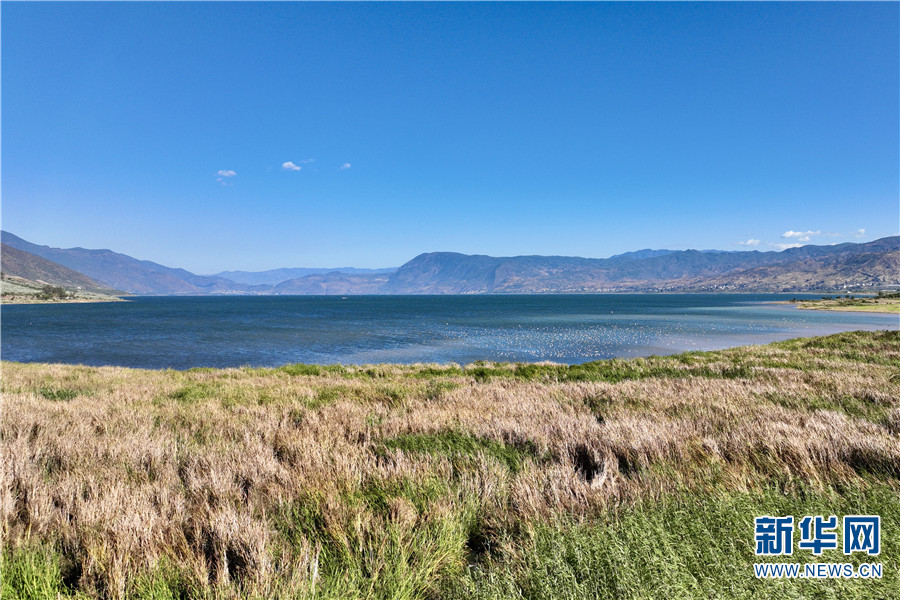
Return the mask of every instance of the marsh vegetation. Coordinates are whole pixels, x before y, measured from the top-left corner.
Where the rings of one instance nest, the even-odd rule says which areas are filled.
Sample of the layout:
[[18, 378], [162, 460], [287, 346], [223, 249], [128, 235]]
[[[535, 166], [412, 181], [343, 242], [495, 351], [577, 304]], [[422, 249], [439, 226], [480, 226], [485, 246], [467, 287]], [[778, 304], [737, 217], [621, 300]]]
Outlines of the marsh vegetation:
[[824, 296], [820, 299], [814, 300], [800, 300], [792, 299], [791, 302], [799, 308], [810, 309], [861, 312], [900, 313], [900, 292], [889, 293], [880, 291], [876, 296], [864, 296], [860, 297], [849, 294], [843, 296]]
[[[894, 597], [900, 578], [900, 332], [849, 333], [727, 350], [574, 365], [526, 364], [315, 366], [147, 371], [121, 368], [2, 363], [2, 521], [4, 598], [675, 598]], [[753, 577], [753, 518], [765, 514], [879, 514], [883, 519], [883, 580], [758, 580]], [[822, 560], [845, 561], [840, 553]]]

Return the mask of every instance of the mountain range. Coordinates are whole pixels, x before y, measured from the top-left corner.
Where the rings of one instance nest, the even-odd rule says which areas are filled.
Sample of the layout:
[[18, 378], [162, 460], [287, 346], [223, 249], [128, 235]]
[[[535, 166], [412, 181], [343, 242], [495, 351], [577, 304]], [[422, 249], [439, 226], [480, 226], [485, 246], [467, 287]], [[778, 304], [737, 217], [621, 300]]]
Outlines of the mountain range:
[[77, 248], [62, 249], [34, 244], [5, 231], [2, 235], [3, 274], [28, 278], [39, 258], [45, 276], [51, 263], [66, 269], [67, 281], [74, 281], [69, 270], [88, 277], [96, 286], [141, 295], [279, 294], [293, 295], [557, 293], [759, 291], [799, 292], [803, 291], [872, 290], [900, 285], [900, 237], [895, 236], [864, 243], [848, 243], [825, 246], [809, 245], [780, 251], [640, 250], [602, 259], [555, 256], [496, 257], [448, 252], [423, 253], [396, 269], [325, 269], [303, 268], [279, 269], [261, 272], [228, 271], [214, 275], [200, 275], [108, 250]]
[[120, 292], [92, 279], [84, 274], [38, 256], [15, 248], [4, 243], [0, 245], [0, 271], [5, 276], [17, 277], [34, 283], [61, 286], [66, 288], [83, 290], [87, 292], [102, 294], [115, 294]]

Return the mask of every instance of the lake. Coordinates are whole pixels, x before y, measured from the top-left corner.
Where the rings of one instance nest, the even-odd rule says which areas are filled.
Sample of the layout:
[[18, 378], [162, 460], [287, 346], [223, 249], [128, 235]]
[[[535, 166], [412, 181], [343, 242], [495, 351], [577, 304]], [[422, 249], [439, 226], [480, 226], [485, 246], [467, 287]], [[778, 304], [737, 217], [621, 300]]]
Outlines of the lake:
[[770, 301], [820, 296], [793, 294], [608, 294], [604, 295], [452, 296], [384, 296], [140, 297], [121, 303], [16, 305], [2, 306], [2, 360], [181, 369], [196, 367], [275, 366], [291, 363], [340, 364], [501, 361], [550, 361], [573, 364], [600, 359], [707, 350], [852, 330], [899, 329], [898, 315], [803, 310]]

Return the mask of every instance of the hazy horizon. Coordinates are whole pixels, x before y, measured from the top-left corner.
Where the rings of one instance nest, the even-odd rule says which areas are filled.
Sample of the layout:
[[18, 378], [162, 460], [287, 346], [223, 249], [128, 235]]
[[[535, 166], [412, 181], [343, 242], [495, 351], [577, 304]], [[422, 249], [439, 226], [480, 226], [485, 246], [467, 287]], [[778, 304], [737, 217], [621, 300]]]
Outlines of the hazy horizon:
[[887, 3], [2, 3], [2, 228], [31, 242], [59, 247], [103, 248], [202, 274], [304, 267], [393, 268], [424, 252], [445, 251], [495, 256], [548, 255], [601, 258], [642, 249], [776, 250], [797, 245], [862, 242], [897, 234], [900, 217], [900, 4]]
[[[358, 267], [354, 265], [291, 265], [253, 270], [225, 268], [219, 271], [206, 273], [192, 271], [195, 275], [208, 276], [228, 276], [228, 274], [239, 274], [256, 275], [281, 271], [310, 271], [305, 274], [324, 273], [331, 271], [364, 272], [384, 272], [393, 271], [419, 256], [431, 254], [463, 254], [469, 256], [488, 256], [492, 258], [512, 258], [526, 256], [556, 256], [563, 257], [563, 255], [541, 255], [529, 254], [510, 256], [494, 256], [477, 253], [460, 253], [453, 250], [429, 250], [409, 257], [397, 265], [376, 267]], [[704, 253], [759, 252], [783, 252], [795, 247], [810, 246], [832, 246], [847, 242], [816, 243], [809, 242], [784, 248], [744, 248], [728, 250], [712, 248], [685, 248], [684, 250], [696, 251]], [[639, 248], [605, 256], [570, 256], [566, 258], [580, 258], [604, 260], [625, 254], [630, 254], [649, 251], [678, 252], [682, 250], [659, 248]], [[125, 254], [114, 248], [89, 248], [82, 246], [63, 248], [49, 244], [26, 239], [24, 241], [42, 246], [61, 249], [80, 249], [92, 251], [109, 251]], [[862, 244], [880, 239], [856, 239], [849, 243]], [[139, 256], [125, 255], [143, 261], [159, 262], [148, 258]], [[158, 263], [170, 268], [185, 268], [179, 264], [168, 264]], [[6, 233], [16, 235], [15, 232], [2, 230]], [[884, 237], [895, 237], [899, 234]]]

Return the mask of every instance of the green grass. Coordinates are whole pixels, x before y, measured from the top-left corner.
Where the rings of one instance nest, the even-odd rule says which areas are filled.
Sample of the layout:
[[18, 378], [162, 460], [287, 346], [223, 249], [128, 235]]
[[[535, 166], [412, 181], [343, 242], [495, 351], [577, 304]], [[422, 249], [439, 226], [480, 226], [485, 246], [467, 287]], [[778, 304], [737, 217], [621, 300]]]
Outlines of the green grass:
[[49, 400], [56, 401], [69, 401], [75, 398], [82, 393], [76, 390], [61, 388], [44, 387], [39, 390], [40, 395]]
[[[650, 357], [625, 360], [615, 359], [571, 365], [545, 364], [521, 364], [503, 363], [491, 366], [472, 366], [461, 372], [480, 383], [487, 382], [494, 378], [507, 378], [525, 381], [550, 382], [603, 382], [616, 383], [628, 380], [639, 380], [657, 377], [677, 378], [696, 377], [723, 379], [753, 378], [753, 370], [738, 360], [726, 365], [718, 364], [705, 364], [701, 363], [714, 354], [690, 353], [684, 356], [666, 357]], [[430, 372], [437, 374], [436, 369]]]
[[836, 358], [869, 364], [876, 364], [900, 368], [900, 355], [895, 351], [897, 335], [897, 331], [887, 331], [867, 332], [858, 331], [837, 334], [828, 336], [807, 338], [799, 338], [771, 344], [772, 348], [779, 348], [795, 352], [799, 350], [811, 357], [816, 356], [831, 358]]
[[422, 367], [422, 368], [416, 370], [413, 374], [414, 377], [427, 379], [439, 377], [458, 377], [466, 375], [461, 367], [455, 365], [443, 367], [437, 366]]
[[[900, 333], [868, 332], [795, 340], [765, 346], [573, 365], [521, 364], [329, 366], [291, 365], [277, 369], [146, 371], [4, 364], [4, 448], [11, 463], [2, 548], [2, 598], [122, 598], [126, 599], [237, 598], [497, 599], [900, 598], [900, 463], [894, 443], [900, 433]], [[854, 555], [848, 561], [883, 563], [882, 580], [757, 580], [752, 571], [754, 562], [846, 562], [840, 549], [816, 557], [795, 547], [793, 557], [759, 560], [753, 552], [753, 518], [764, 515], [881, 515], [883, 552], [877, 557]], [[136, 530], [119, 517], [138, 498], [160, 532], [154, 549], [131, 541], [128, 571], [117, 576], [117, 544]], [[627, 382], [620, 385], [555, 385], [580, 381]], [[122, 482], [126, 494], [105, 494]]]
[[[447, 493], [446, 484], [435, 480], [416, 482], [400, 480], [388, 485], [370, 482], [344, 497], [347, 507], [342, 522], [326, 519], [322, 496], [311, 495], [286, 505], [273, 517], [276, 527], [282, 537], [284, 551], [299, 554], [308, 552], [311, 543], [317, 553], [316, 563], [315, 598], [381, 598], [404, 599], [434, 597], [442, 578], [457, 576], [465, 554], [467, 535], [473, 512], [461, 510], [436, 518], [431, 517], [431, 510]], [[403, 526], [403, 521], [417, 521], [416, 527]]]
[[[279, 396], [270, 388], [239, 387], [230, 385], [225, 381], [229, 376], [227, 374], [208, 381], [188, 381], [166, 397], [157, 399], [158, 404], [167, 400], [173, 400], [182, 405], [193, 405], [209, 400], [218, 400], [224, 408], [230, 409], [237, 406], [256, 405], [266, 405], [276, 402]], [[316, 398], [309, 401], [309, 404], [320, 406], [328, 403], [328, 401], [321, 402]], [[190, 373], [199, 373], [191, 369]]]
[[[326, 521], [322, 497], [306, 497], [284, 505], [272, 518], [285, 553], [318, 549], [317, 574], [308, 598], [445, 598], [449, 600], [527, 599], [540, 600], [733, 598], [738, 599], [893, 599], [900, 588], [900, 506], [896, 485], [869, 479], [850, 485], [832, 486], [823, 491], [797, 484], [741, 493], [720, 490], [707, 494], [692, 492], [626, 505], [589, 520], [560, 515], [552, 519], [519, 521], [501, 530], [487, 528], [475, 518], [475, 507], [464, 507], [439, 516], [430, 514], [451, 489], [437, 480], [425, 485], [402, 480], [389, 487], [367, 486], [347, 497], [346, 517], [342, 522]], [[846, 557], [841, 550], [827, 550], [819, 557], [797, 547], [799, 531], [795, 532], [793, 556], [759, 558], [754, 553], [753, 518], [764, 515], [791, 516], [874, 514], [882, 517], [882, 551], [878, 557], [859, 553]], [[44, 546], [3, 551], [3, 599], [73, 598], [64, 580], [60, 553]], [[818, 562], [883, 563], [883, 579], [767, 580], [754, 578], [752, 564], [759, 562]], [[170, 564], [163, 563], [132, 584], [126, 597], [136, 599], [211, 597], [210, 591], [193, 590], [187, 577]], [[396, 525], [403, 518], [419, 520], [413, 530]], [[406, 516], [396, 514], [397, 499], [408, 507]]]
[[315, 410], [333, 403], [347, 393], [347, 388], [340, 386], [321, 387], [316, 393], [315, 397], [307, 401], [306, 405], [311, 409]]
[[837, 411], [852, 417], [864, 419], [874, 423], [884, 423], [893, 404], [893, 399], [890, 395], [879, 393], [875, 390], [862, 388], [849, 393], [838, 393], [834, 390], [824, 389], [818, 389], [811, 393], [786, 392], [781, 390], [763, 392], [759, 397], [784, 408], [812, 413], [823, 410]]
[[60, 555], [52, 549], [42, 546], [32, 546], [17, 549], [14, 553], [4, 549], [0, 571], [2, 578], [0, 585], [0, 596], [5, 600], [41, 600], [55, 598], [59, 595], [68, 596], [69, 591], [63, 580]]
[[327, 406], [341, 400], [348, 400], [383, 403], [389, 406], [397, 406], [410, 396], [409, 389], [397, 383], [385, 383], [377, 386], [373, 389], [343, 385], [330, 385], [320, 386], [314, 397], [306, 401], [307, 407], [314, 410]]
[[432, 401], [438, 400], [448, 393], [460, 387], [460, 384], [451, 381], [441, 380], [434, 380], [427, 383], [425, 395], [427, 400]]
[[323, 368], [317, 365], [301, 364], [291, 364], [279, 368], [278, 371], [285, 373], [292, 376], [320, 376], [323, 372]]
[[216, 397], [218, 389], [213, 384], [192, 382], [183, 386], [171, 394], [171, 398], [183, 404], [193, 404], [211, 398]]
[[[556, 600], [596, 599], [789, 598], [896, 598], [900, 585], [898, 554], [900, 546], [900, 506], [896, 489], [883, 484], [815, 492], [802, 488], [792, 491], [773, 486], [763, 491], [743, 494], [725, 493], [710, 496], [687, 494], [657, 502], [646, 502], [613, 512], [595, 522], [580, 522], [567, 518], [531, 525], [519, 539], [517, 552], [490, 556], [467, 570], [464, 578], [448, 583], [444, 598], [475, 599], [522, 598]], [[876, 557], [858, 553], [846, 558], [838, 547], [817, 557], [795, 546], [793, 556], [761, 559], [754, 554], [753, 518], [762, 515], [795, 516], [796, 521], [806, 515], [878, 514], [882, 517], [882, 554]], [[756, 580], [752, 565], [757, 562], [820, 562], [883, 563], [885, 576], [879, 580]]]
[[875, 312], [884, 313], [900, 313], [900, 303], [897, 299], [899, 294], [887, 294], [879, 293], [878, 297], [868, 297], [856, 298], [850, 295], [843, 297], [832, 297], [824, 296], [819, 300], [801, 300], [793, 299], [789, 302], [796, 304], [800, 308], [808, 309]]
[[516, 446], [504, 444], [490, 439], [481, 438], [454, 431], [446, 431], [432, 434], [407, 434], [385, 440], [376, 447], [376, 453], [385, 456], [388, 449], [398, 449], [406, 453], [415, 454], [419, 453], [448, 456], [452, 459], [471, 457], [482, 454], [504, 465], [514, 474], [521, 471], [526, 461], [540, 459], [535, 444], [527, 442]]
[[348, 369], [339, 364], [325, 365], [318, 365], [310, 364], [296, 363], [286, 365], [273, 369], [264, 368], [252, 369], [253, 371], [262, 375], [266, 375], [272, 373], [284, 373], [293, 376], [312, 376], [333, 375], [349, 377], [352, 376]]
[[202, 598], [209, 595], [191, 584], [190, 579], [176, 567], [162, 560], [160, 565], [153, 571], [137, 579], [129, 596], [137, 600], [178, 600], [186, 598]]
[[399, 406], [404, 400], [410, 396], [410, 391], [405, 387], [396, 383], [381, 384], [375, 388], [375, 397], [376, 401], [382, 402], [390, 406]]
[[476, 363], [463, 370], [422, 369], [419, 376], [468, 375], [480, 383], [494, 378], [511, 378], [528, 381], [573, 382], [586, 381], [600, 381], [614, 383], [629, 380], [639, 380], [656, 377], [673, 378], [698, 377], [718, 379], [749, 379], [755, 377], [753, 366], [791, 368], [801, 370], [816, 369], [816, 359], [833, 358], [900, 368], [900, 356], [894, 351], [897, 335], [895, 331], [849, 332], [824, 337], [802, 338], [770, 344], [770, 348], [790, 351], [782, 357], [775, 355], [758, 358], [752, 357], [745, 348], [711, 352], [694, 351], [667, 357], [652, 356], [647, 358], [605, 360], [572, 365], [518, 364], [503, 363], [491, 366]]
[[[0, 596], [5, 600], [53, 600], [60, 598], [75, 600], [88, 600], [109, 595], [98, 589], [93, 594], [76, 589], [78, 573], [60, 552], [48, 545], [32, 545], [11, 550], [4, 548], [0, 565], [0, 581]], [[197, 598], [212, 597], [208, 590], [203, 590], [192, 583], [189, 575], [182, 572], [168, 560], [161, 560], [153, 570], [136, 579], [126, 593], [126, 598], [137, 600], [177, 600], [185, 598]]]

